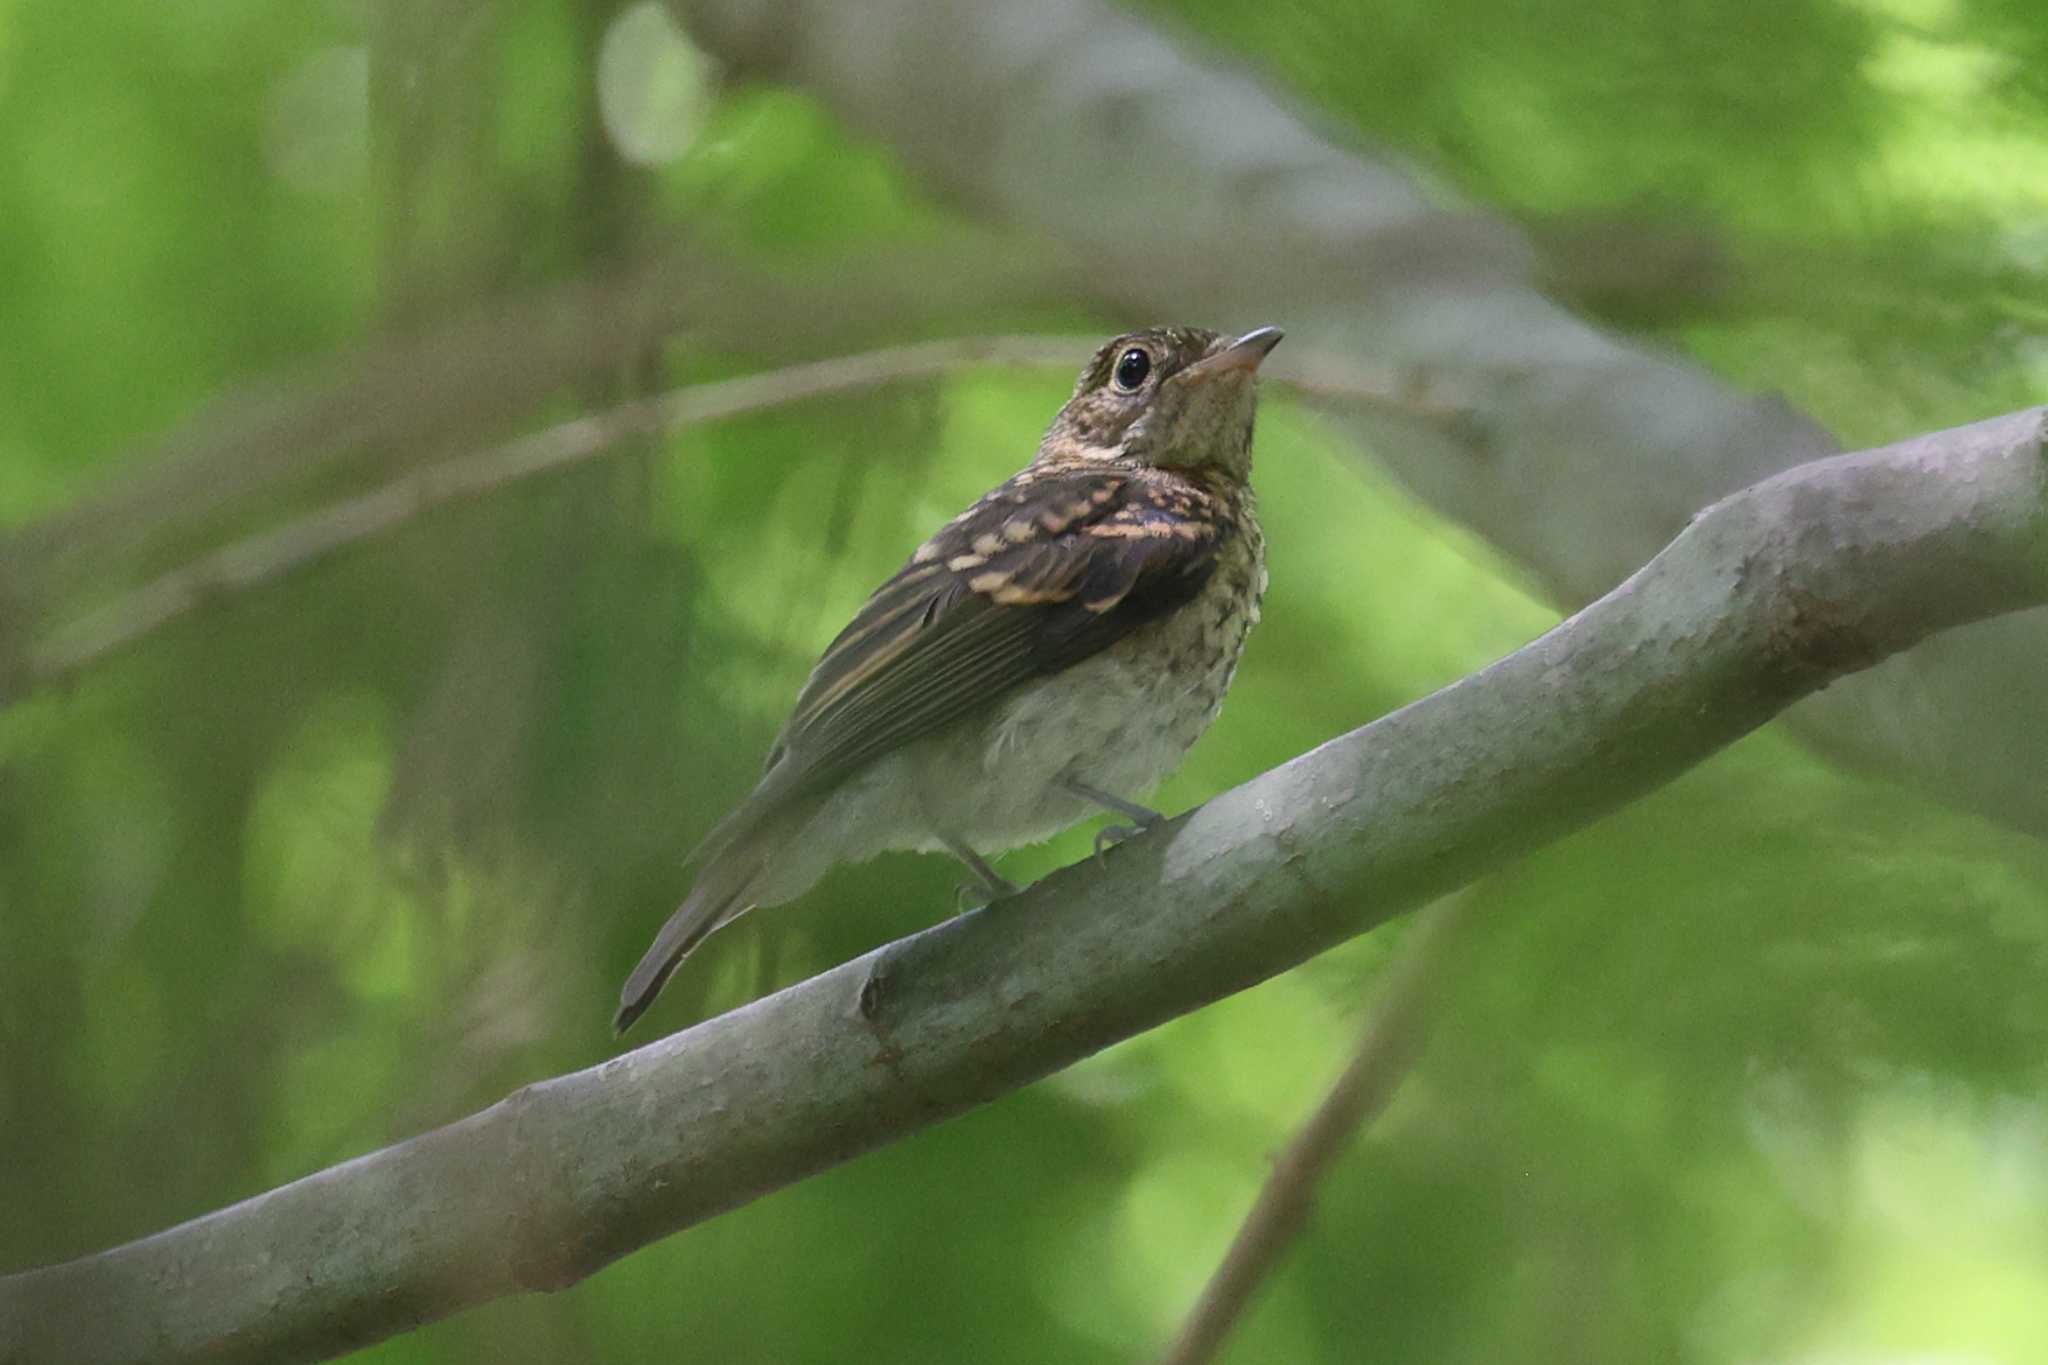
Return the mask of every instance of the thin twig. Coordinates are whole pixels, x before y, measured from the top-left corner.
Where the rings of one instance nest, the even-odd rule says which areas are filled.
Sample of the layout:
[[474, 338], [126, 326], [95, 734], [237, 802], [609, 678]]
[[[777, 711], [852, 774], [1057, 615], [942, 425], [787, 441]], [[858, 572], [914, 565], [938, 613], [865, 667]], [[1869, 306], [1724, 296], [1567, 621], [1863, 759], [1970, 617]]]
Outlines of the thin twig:
[[1351, 1061], [1324, 1100], [1282, 1153], [1215, 1273], [1205, 1287], [1160, 1365], [1198, 1365], [1211, 1360], [1256, 1290], [1306, 1223], [1317, 1185], [1341, 1153], [1354, 1133], [1383, 1110], [1420, 1052], [1427, 1029], [1436, 980], [1462, 919], [1467, 893], [1459, 893], [1423, 911], [1382, 977], [1382, 987], [1368, 1014]]
[[139, 557], [222, 537], [221, 525], [257, 499], [287, 496], [318, 478], [330, 489], [391, 479], [499, 436], [508, 422], [596, 376], [617, 374], [649, 337], [684, 339], [698, 349], [760, 357], [765, 365], [872, 344], [878, 327], [956, 330], [970, 319], [1075, 294], [1072, 274], [1021, 247], [993, 253], [981, 242], [873, 249], [806, 264], [783, 261], [771, 270], [686, 238], [673, 238], [591, 273], [533, 293], [489, 298], [411, 333], [367, 338], [359, 348], [297, 372], [231, 387], [164, 438], [129, 452], [119, 481], [0, 537], [0, 574], [40, 619], [56, 620], [68, 593], [105, 588], [131, 564], [176, 562]]
[[[1, 706], [36, 688], [59, 685], [198, 608], [276, 580], [339, 550], [391, 531], [428, 511], [607, 454], [628, 440], [832, 395], [938, 376], [988, 364], [1069, 369], [1094, 346], [1095, 340], [1045, 336], [965, 337], [883, 349], [683, 388], [564, 423], [489, 449], [420, 469], [369, 493], [221, 548], [167, 573], [54, 634], [49, 644], [32, 651], [17, 694], [0, 693]], [[1367, 374], [1327, 356], [1309, 356], [1277, 369], [1274, 378], [1322, 401], [1376, 404], [1438, 421], [1456, 412], [1402, 374]]]

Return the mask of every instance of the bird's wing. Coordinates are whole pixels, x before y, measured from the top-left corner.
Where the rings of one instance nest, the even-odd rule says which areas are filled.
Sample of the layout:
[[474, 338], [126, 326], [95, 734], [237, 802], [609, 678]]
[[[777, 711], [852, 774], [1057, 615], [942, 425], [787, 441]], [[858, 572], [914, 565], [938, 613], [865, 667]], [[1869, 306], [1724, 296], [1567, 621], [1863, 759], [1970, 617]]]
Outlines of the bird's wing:
[[829, 647], [809, 678], [771, 756], [759, 797], [787, 798], [825, 787], [883, 754], [931, 733], [1030, 680], [1062, 671], [1191, 600], [1208, 580], [1231, 526], [1213, 495], [1188, 481], [1110, 467], [1031, 468], [992, 492], [935, 535], [872, 597]]

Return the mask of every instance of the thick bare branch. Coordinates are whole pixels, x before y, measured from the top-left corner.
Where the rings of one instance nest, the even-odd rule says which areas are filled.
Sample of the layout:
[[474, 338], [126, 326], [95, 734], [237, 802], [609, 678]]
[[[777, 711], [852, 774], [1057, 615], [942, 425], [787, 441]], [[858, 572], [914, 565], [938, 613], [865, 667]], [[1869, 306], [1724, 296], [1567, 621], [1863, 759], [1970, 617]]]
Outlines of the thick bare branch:
[[[1009, 229], [1061, 244], [1094, 269], [1097, 292], [1137, 316], [1285, 324], [1291, 339], [1361, 361], [1421, 366], [1472, 399], [1480, 420], [1465, 433], [1417, 429], [1381, 411], [1345, 411], [1341, 417], [1422, 498], [1528, 567], [1560, 602], [1576, 607], [1617, 583], [1713, 499], [1834, 448], [1829, 436], [1777, 399], [1733, 393], [1700, 369], [1597, 330], [1536, 291], [1536, 256], [1516, 228], [1467, 207], [1389, 158], [1338, 146], [1244, 75], [1214, 69], [1106, 0], [1044, 0], [1027, 6], [961, 5], [949, 0], [669, 0], [700, 42], [734, 68], [803, 85], [932, 179]], [[1788, 718], [1801, 734], [1838, 757], [2021, 828], [2048, 834], [2048, 726], [2041, 725], [2048, 613], [2030, 613], [1963, 630], [1805, 703]]]
[[1809, 693], [1940, 630], [2048, 601], [2048, 409], [2036, 409], [1884, 449], [1805, 465], [1717, 504], [1615, 591], [1488, 669], [1332, 742], [1017, 896], [889, 945], [787, 990], [587, 1070], [531, 1086], [476, 1116], [98, 1256], [0, 1279], [0, 1361], [307, 1361], [339, 1353], [502, 1294], [563, 1287], [633, 1249], [1028, 1083], [1116, 1041], [1277, 973], [1350, 936], [1449, 891], [1656, 788]]

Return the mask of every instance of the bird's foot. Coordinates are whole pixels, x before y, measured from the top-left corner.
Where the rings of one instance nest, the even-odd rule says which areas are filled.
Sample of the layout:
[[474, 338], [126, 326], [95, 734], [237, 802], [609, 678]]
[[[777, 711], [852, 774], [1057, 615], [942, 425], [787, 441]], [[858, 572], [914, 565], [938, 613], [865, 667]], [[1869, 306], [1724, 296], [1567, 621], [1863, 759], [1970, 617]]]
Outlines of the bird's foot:
[[1066, 778], [1061, 780], [1067, 790], [1112, 812], [1125, 816], [1132, 823], [1108, 825], [1098, 830], [1094, 838], [1093, 855], [1099, 862], [1108, 848], [1160, 823], [1165, 817], [1158, 812], [1137, 803], [1126, 800], [1073, 778]]
[[1093, 845], [1093, 855], [1099, 863], [1109, 848], [1148, 829], [1161, 822], [1163, 817], [1155, 813], [1150, 813], [1150, 817], [1131, 824], [1117, 824], [1104, 826], [1095, 833]]
[[956, 912], [966, 909], [971, 902], [970, 897], [980, 894], [982, 904], [1016, 894], [1019, 888], [996, 872], [990, 863], [966, 843], [942, 832], [938, 838], [973, 876], [974, 880], [960, 885], [956, 890]]
[[1060, 779], [1060, 784], [1068, 791], [1111, 812], [1125, 816], [1139, 829], [1148, 828], [1166, 818], [1158, 812], [1138, 803], [1127, 800], [1076, 779], [1070, 777]]
[[1093, 857], [1100, 862], [1109, 848], [1142, 831], [1139, 826], [1133, 825], [1109, 825], [1096, 830], [1093, 841]]
[[955, 907], [956, 913], [1017, 894], [1020, 888], [1014, 883], [998, 876], [987, 882], [979, 880], [961, 883], [955, 888]]

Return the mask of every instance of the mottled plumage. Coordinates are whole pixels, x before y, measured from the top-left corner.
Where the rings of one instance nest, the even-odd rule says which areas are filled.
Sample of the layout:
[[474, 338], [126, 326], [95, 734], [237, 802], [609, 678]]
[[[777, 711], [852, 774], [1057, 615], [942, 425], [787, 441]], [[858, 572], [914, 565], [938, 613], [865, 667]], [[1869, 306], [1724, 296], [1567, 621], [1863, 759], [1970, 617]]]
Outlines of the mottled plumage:
[[749, 908], [793, 900], [835, 864], [894, 848], [953, 851], [992, 892], [1006, 889], [981, 856], [1045, 838], [1099, 808], [1150, 819], [1130, 798], [1151, 790], [1217, 714], [1265, 586], [1263, 547], [1248, 480], [1257, 365], [1280, 337], [1270, 328], [1234, 340], [1196, 329], [1160, 328], [1119, 336], [1097, 351], [1028, 466], [940, 529], [874, 594], [826, 650], [800, 694], [753, 793], [700, 845], [698, 879], [623, 988], [616, 1026], [623, 1030], [648, 1006], [678, 962], [708, 934]]

